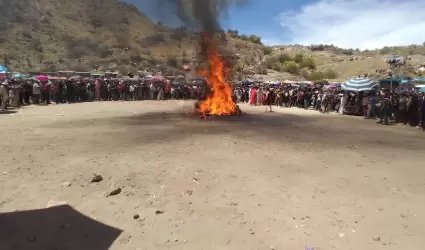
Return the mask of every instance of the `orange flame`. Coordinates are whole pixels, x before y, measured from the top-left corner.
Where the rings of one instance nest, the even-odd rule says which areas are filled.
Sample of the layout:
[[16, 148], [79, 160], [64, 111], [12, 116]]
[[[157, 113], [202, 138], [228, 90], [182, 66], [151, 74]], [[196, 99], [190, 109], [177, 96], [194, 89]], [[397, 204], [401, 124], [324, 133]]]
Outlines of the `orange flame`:
[[219, 115], [232, 115], [236, 110], [236, 105], [232, 98], [232, 89], [230, 85], [227, 81], [227, 77], [230, 72], [230, 68], [226, 64], [222, 57], [218, 53], [215, 45], [212, 40], [208, 35], [204, 34], [202, 41], [207, 54], [208, 64], [208, 69], [198, 72], [199, 75], [205, 77], [206, 81], [212, 92], [205, 101], [202, 102], [200, 106], [200, 111], [202, 114]]

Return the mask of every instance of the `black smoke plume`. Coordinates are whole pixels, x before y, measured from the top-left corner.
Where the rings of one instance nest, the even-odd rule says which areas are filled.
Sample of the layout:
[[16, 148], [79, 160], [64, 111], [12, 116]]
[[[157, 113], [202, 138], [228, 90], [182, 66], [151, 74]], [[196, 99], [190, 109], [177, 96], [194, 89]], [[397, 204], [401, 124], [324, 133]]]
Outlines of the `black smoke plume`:
[[162, 15], [172, 16], [175, 15], [186, 27], [205, 32], [212, 33], [222, 30], [218, 19], [226, 15], [226, 10], [232, 5], [246, 4], [249, 0], [157, 0], [158, 4], [158, 9], [162, 12]]

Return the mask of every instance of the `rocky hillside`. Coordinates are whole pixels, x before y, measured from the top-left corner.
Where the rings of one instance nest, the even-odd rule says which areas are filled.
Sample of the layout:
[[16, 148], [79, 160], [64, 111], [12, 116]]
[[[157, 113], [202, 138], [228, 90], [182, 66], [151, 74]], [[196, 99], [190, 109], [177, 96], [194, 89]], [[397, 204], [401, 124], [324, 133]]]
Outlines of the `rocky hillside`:
[[[162, 25], [153, 23], [133, 6], [123, 3], [118, 0], [75, 0], [71, 1], [59, 0], [9, 0], [0, 2], [0, 53], [1, 57], [5, 56], [10, 68], [14, 70], [52, 71], [69, 69], [83, 71], [87, 71], [97, 67], [102, 67], [106, 69], [121, 68], [134, 70], [140, 68], [153, 67], [157, 65], [164, 65], [169, 70], [180, 70], [182, 65], [191, 63], [198, 48], [199, 34], [182, 29], [170, 29]], [[228, 36], [228, 43], [223, 49], [223, 53], [236, 54], [259, 60], [263, 52], [261, 45]]]
[[[13, 71], [40, 71], [73, 70], [81, 71], [115, 69], [125, 72], [148, 68], [159, 68], [163, 71], [178, 74], [184, 64], [195, 65], [199, 35], [184, 29], [172, 29], [152, 22], [135, 7], [116, 0], [75, 0], [71, 1], [59, 0], [9, 0], [0, 2], [0, 65], [5, 60]], [[397, 74], [420, 75], [419, 67], [425, 62], [425, 46], [415, 46], [387, 48], [377, 51], [344, 50], [331, 46], [320, 45], [311, 47], [297, 46], [289, 46], [267, 47], [262, 45], [259, 37], [254, 36], [248, 37], [231, 30], [222, 34], [221, 41], [228, 41], [220, 46], [224, 55], [236, 55], [234, 66], [235, 78], [249, 77], [266, 80], [279, 79], [309, 79], [313, 80], [330, 79], [340, 79], [366, 73], [378, 77], [387, 75], [390, 69]], [[391, 53], [410, 57], [406, 64], [401, 67], [389, 67], [385, 61]]]

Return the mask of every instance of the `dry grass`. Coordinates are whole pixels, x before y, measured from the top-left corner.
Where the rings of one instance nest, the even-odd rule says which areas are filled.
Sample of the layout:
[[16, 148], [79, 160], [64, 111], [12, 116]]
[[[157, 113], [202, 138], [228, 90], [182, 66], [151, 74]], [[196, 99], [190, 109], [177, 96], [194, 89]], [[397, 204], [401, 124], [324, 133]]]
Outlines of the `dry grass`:
[[[135, 70], [139, 68], [153, 67], [158, 64], [166, 64], [170, 60], [177, 60], [177, 67], [167, 67], [177, 73], [183, 64], [194, 61], [198, 48], [199, 35], [183, 30], [175, 30], [153, 23], [133, 6], [124, 4], [117, 0], [94, 0], [90, 1], [78, 0], [71, 1], [57, 0], [41, 0], [37, 1], [21, 0], [0, 1], [0, 20], [5, 31], [0, 38], [0, 55], [8, 54], [10, 69], [18, 71], [46, 71], [76, 69], [92, 70], [95, 65], [100, 65], [102, 69], [115, 69], [120, 65]], [[380, 53], [376, 51], [356, 53], [352, 55], [345, 55], [336, 50], [320, 51], [310, 51], [307, 47], [299, 46], [280, 46], [273, 49], [272, 57], [284, 53], [294, 57], [298, 52], [314, 59], [318, 69], [323, 71], [329, 69], [335, 70], [341, 78], [349, 77], [358, 74], [369, 73], [377, 69], [386, 69], [384, 52], [412, 56], [411, 64], [415, 67], [425, 61], [425, 46], [412, 46], [392, 48], [386, 48]], [[266, 57], [264, 46], [243, 40], [239, 37], [227, 33], [227, 43], [225, 48], [228, 53], [240, 55], [236, 67], [238, 77], [246, 77], [248, 73], [258, 72], [257, 68]], [[350, 58], [359, 58], [351, 62]], [[134, 65], [127, 65], [131, 60]], [[290, 78], [299, 78], [299, 76], [294, 76]]]

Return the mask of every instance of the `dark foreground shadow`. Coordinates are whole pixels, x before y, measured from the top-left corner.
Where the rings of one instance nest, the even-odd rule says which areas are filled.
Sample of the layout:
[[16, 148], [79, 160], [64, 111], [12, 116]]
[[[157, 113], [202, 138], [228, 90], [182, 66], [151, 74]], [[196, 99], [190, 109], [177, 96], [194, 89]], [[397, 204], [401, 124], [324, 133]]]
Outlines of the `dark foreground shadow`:
[[86, 216], [78, 212], [68, 205], [63, 205], [44, 209], [4, 213], [0, 214], [0, 249], [3, 250], [107, 250], [121, 233], [121, 230], [105, 225]]
[[3, 111], [0, 111], [0, 115], [14, 114], [18, 112], [17, 110], [7, 110]]

